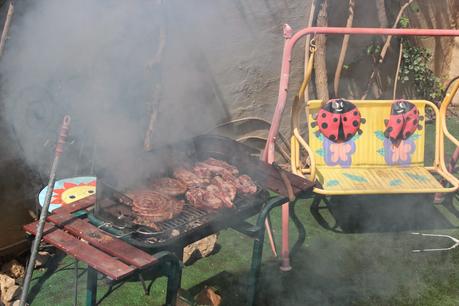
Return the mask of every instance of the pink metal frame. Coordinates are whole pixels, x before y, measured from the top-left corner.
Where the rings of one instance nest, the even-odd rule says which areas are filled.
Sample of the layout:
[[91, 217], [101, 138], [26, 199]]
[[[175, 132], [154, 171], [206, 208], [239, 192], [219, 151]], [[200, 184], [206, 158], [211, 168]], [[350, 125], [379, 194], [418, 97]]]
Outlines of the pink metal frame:
[[[294, 34], [291, 27], [286, 24], [283, 29], [284, 45], [279, 87], [278, 98], [267, 140], [262, 157], [263, 160], [269, 163], [274, 162], [275, 156], [275, 145], [280, 125], [281, 117], [287, 101], [289, 78], [291, 63], [292, 50], [299, 39], [308, 34], [332, 34], [373, 35], [386, 35], [409, 36], [459, 36], [459, 30], [443, 29], [408, 29], [386, 28], [354, 28], [332, 27], [311, 27], [302, 29]], [[288, 227], [289, 207], [287, 202], [282, 208], [282, 238], [281, 261], [281, 270], [287, 271], [291, 269], [289, 258], [289, 238]], [[272, 240], [270, 228], [268, 232], [274, 254], [275, 250]]]

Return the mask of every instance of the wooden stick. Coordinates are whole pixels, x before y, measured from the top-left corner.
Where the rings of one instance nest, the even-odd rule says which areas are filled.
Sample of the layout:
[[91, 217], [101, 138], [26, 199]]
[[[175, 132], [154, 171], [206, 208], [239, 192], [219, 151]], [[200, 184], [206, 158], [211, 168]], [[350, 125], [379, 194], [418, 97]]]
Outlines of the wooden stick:
[[0, 57], [2, 56], [5, 45], [9, 30], [12, 18], [14, 12], [14, 8], [13, 1], [10, 1], [8, 10], [5, 23], [4, 26], [0, 40]]
[[[316, 88], [317, 98], [325, 102], [329, 100], [328, 83], [327, 76], [326, 53], [326, 36], [323, 34], [317, 36], [316, 40], [317, 42], [317, 49], [314, 62], [315, 82]], [[317, 26], [322, 27], [328, 27], [328, 0], [323, 0], [317, 17]]]
[[[305, 49], [304, 71], [304, 78], [306, 78], [306, 74], [308, 62], [310, 51], [310, 47], [311, 35], [309, 34], [306, 36]], [[310, 9], [309, 14], [309, 18], [308, 20], [307, 27], [312, 27], [313, 24], [316, 7], [316, 0], [312, 0]], [[309, 99], [309, 93], [308, 89], [306, 89], [304, 95], [304, 102], [308, 101]]]
[[[380, 56], [379, 63], [380, 65], [383, 61], [386, 55], [388, 48], [389, 48], [392, 36], [390, 34], [386, 39], [385, 43], [381, 51]], [[396, 19], [392, 27], [392, 28], [396, 28], [403, 14], [406, 9], [414, 0], [409, 0], [408, 2], [403, 5], [400, 9]], [[369, 79], [366, 91], [364, 93], [361, 99], [366, 99], [369, 90], [373, 82], [376, 75], [376, 70], [378, 66], [379, 65], [375, 65], [372, 73]]]
[[[335, 97], [338, 97], [339, 86], [341, 74], [343, 67], [346, 54], [348, 47], [350, 36], [349, 34], [345, 35], [344, 36], [341, 49], [339, 56], [338, 62], [335, 73], [334, 84], [334, 93]], [[346, 27], [348, 28], [352, 27], [354, 14], [355, 0], [349, 0], [349, 13], [348, 18], [346, 23]]]
[[396, 98], [397, 87], [399, 74], [400, 70], [401, 63], [403, 50], [403, 44], [401, 39], [400, 43], [400, 47], [398, 61], [397, 68], [394, 80], [393, 96], [393, 100], [397, 99]]
[[[382, 49], [380, 54], [380, 58], [379, 63], [382, 63], [384, 59], [391, 42], [392, 37], [390, 34], [387, 38], [385, 43]], [[414, 0], [409, 0], [408, 2], [403, 5], [400, 9], [392, 28], [396, 28], [403, 14], [406, 9]]]

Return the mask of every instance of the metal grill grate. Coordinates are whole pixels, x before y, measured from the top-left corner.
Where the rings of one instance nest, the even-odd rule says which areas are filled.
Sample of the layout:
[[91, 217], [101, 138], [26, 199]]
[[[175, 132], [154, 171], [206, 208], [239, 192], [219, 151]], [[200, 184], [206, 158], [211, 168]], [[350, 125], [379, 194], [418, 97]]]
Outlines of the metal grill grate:
[[[224, 209], [215, 211], [208, 211], [198, 208], [186, 203], [181, 213], [172, 219], [157, 223], [158, 227], [160, 228], [160, 232], [168, 232], [174, 229], [178, 229], [184, 226], [191, 226], [193, 222], [197, 222], [204, 221], [203, 219], [212, 214], [218, 214], [228, 209]], [[247, 196], [243, 196], [238, 193], [235, 198], [233, 202], [235, 208], [227, 210], [236, 210], [242, 207], [251, 203], [251, 200], [259, 196], [262, 189], [257, 183], [257, 193]]]

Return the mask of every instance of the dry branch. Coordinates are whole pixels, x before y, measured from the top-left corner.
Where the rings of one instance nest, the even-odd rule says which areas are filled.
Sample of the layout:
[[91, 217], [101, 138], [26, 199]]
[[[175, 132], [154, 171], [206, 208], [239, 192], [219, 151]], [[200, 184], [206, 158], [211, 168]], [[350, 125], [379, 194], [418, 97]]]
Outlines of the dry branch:
[[[380, 58], [379, 63], [382, 63], [384, 59], [391, 42], [392, 37], [390, 34], [387, 38], [385, 43], [382, 49], [380, 54]], [[406, 9], [414, 0], [409, 0], [408, 2], [403, 5], [400, 9], [392, 28], [396, 28], [403, 14]]]
[[377, 14], [379, 23], [381, 28], [387, 28], [388, 24], [388, 20], [385, 7], [385, 1], [383, 0], [376, 0]]
[[396, 72], [394, 79], [393, 97], [394, 101], [396, 97], [396, 96], [398, 80], [400, 69], [402, 57], [403, 49], [403, 44], [401, 40], [400, 43], [400, 47], [398, 61]]
[[[326, 55], [326, 36], [322, 34], [317, 36], [316, 40], [317, 42], [317, 49], [315, 57], [314, 65], [315, 71], [315, 82], [317, 94], [317, 98], [325, 101], [329, 101], [328, 83], [327, 78]], [[317, 21], [317, 27], [326, 27], [328, 24], [328, 13], [327, 15], [328, 0], [323, 0], [321, 7], [318, 14]]]
[[[388, 48], [389, 48], [392, 36], [390, 34], [386, 39], [385, 43], [381, 51], [380, 56], [379, 63], [380, 65], [383, 61], [386, 55]], [[376, 75], [376, 71], [379, 65], [375, 65], [371, 75], [368, 82], [366, 90], [361, 98], [362, 99], [366, 99], [369, 90], [373, 83], [374, 79]], [[409, 0], [408, 2], [403, 5], [400, 9], [396, 19], [392, 27], [392, 28], [396, 28], [403, 14], [406, 9], [414, 0]]]
[[0, 40], [0, 57], [2, 56], [9, 30], [12, 18], [14, 11], [14, 6], [12, 1], [10, 1], [8, 10], [5, 23], [4, 26]]
[[[308, 61], [310, 52], [310, 46], [311, 36], [309, 33], [306, 37], [305, 47], [305, 51], [304, 72], [304, 78], [306, 78]], [[309, 16], [308, 20], [307, 27], [312, 27], [313, 24], [316, 7], [316, 0], [312, 0], [311, 3], [310, 11], [309, 12]], [[305, 102], [310, 99], [309, 98], [309, 93], [307, 89], [306, 88], [304, 95], [304, 100]]]
[[[343, 39], [342, 45], [335, 73], [334, 82], [334, 91], [335, 97], [338, 97], [339, 86], [341, 74], [343, 67], [345, 58], [349, 43], [350, 35], [345, 35]], [[355, 0], [349, 0], [349, 13], [348, 18], [346, 23], [346, 27], [348, 28], [352, 27], [354, 14]]]

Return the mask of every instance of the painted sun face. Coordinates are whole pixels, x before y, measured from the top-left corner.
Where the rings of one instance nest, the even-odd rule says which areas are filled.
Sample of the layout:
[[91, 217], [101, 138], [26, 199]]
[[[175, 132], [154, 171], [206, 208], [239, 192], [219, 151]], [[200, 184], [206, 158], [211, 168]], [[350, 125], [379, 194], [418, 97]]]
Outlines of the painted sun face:
[[95, 194], [96, 190], [96, 183], [94, 180], [93, 182], [77, 184], [69, 183], [64, 183], [64, 188], [60, 189], [55, 189], [53, 193], [53, 198], [51, 204], [69, 204], [78, 200], [80, 200], [88, 196]]

